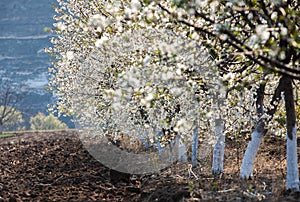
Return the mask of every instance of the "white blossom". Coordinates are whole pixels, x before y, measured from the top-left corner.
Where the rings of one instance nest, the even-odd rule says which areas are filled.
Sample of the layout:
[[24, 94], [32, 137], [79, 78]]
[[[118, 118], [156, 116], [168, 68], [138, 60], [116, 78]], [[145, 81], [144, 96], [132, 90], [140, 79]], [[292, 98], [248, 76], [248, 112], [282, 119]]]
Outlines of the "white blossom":
[[72, 51], [67, 51], [66, 55], [67, 59], [67, 60], [71, 60], [74, 59], [74, 52]]
[[131, 8], [133, 13], [134, 13], [138, 12], [141, 8], [141, 4], [139, 0], [131, 0]]
[[59, 23], [54, 23], [54, 26], [58, 28], [58, 29], [62, 31], [66, 30], [67, 26], [62, 22], [57, 22]]
[[110, 39], [106, 36], [102, 36], [101, 38], [96, 40], [95, 45], [95, 46], [99, 48], [102, 44], [109, 40]]
[[286, 36], [288, 33], [288, 29], [285, 27], [281, 27], [280, 29], [280, 33], [282, 36]]
[[258, 37], [261, 39], [262, 43], [264, 43], [269, 39], [270, 35], [270, 33], [267, 28], [267, 25], [261, 24], [259, 25], [257, 25], [255, 30]]

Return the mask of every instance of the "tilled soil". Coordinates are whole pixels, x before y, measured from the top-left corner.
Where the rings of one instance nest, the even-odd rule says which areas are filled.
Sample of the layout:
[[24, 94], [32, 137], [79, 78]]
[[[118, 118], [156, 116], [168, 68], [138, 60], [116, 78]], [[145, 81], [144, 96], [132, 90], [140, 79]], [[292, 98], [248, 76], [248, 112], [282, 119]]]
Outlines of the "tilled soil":
[[255, 164], [254, 177], [250, 180], [240, 180], [239, 171], [243, 154], [247, 145], [248, 140], [226, 140], [225, 172], [218, 176], [211, 175], [211, 155], [199, 160], [199, 166], [191, 171], [189, 164], [177, 163], [157, 174], [139, 176], [123, 174], [110, 170], [94, 159], [83, 147], [75, 131], [61, 131], [59, 132], [34, 132], [21, 133], [14, 136], [0, 139], [0, 201], [121, 201], [223, 201], [300, 201], [300, 193], [285, 191], [286, 163], [285, 158], [285, 140], [282, 138], [266, 136], [259, 151]]

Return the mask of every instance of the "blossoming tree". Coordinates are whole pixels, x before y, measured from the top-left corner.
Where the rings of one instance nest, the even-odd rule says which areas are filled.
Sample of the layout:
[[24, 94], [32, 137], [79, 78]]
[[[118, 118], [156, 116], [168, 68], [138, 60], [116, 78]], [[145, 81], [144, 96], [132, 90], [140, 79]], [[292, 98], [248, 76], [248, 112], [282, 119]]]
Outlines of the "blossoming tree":
[[[53, 90], [63, 94], [58, 104], [58, 108], [61, 112], [66, 111], [76, 115], [79, 125], [95, 125], [103, 134], [130, 133], [144, 140], [148, 134], [166, 131], [184, 136], [192, 133], [196, 138], [199, 132], [208, 130], [206, 118], [200, 121], [201, 117], [205, 116], [209, 106], [206, 94], [203, 90], [204, 76], [209, 72], [211, 59], [205, 48], [186, 36], [181, 30], [174, 30], [170, 27], [153, 27], [146, 24], [139, 27], [128, 18], [127, 14], [115, 14], [114, 9], [121, 5], [100, 5], [95, 2], [84, 4], [89, 9], [83, 9], [83, 4], [70, 4], [60, 1], [61, 7], [56, 8], [61, 17], [55, 17], [59, 22], [55, 24], [57, 28], [56, 32], [60, 35], [60, 39], [53, 39], [54, 48], [49, 48], [49, 52], [56, 54], [57, 61], [52, 71], [54, 76], [50, 84]], [[108, 15], [91, 12], [102, 7], [102, 11]], [[196, 162], [196, 154], [197, 144], [193, 150], [193, 162]], [[134, 11], [134, 4], [128, 4], [129, 8]], [[82, 16], [76, 20], [77, 15]], [[204, 84], [209, 84], [208, 79]], [[186, 136], [184, 141], [188, 141]]]
[[[164, 19], [166, 15], [173, 23], [188, 27], [194, 30], [207, 45], [215, 56], [219, 64], [220, 71], [226, 73], [233, 74], [233, 86], [229, 85], [229, 89], [238, 87], [237, 82], [243, 83], [241, 90], [249, 87], [249, 81], [256, 81], [257, 88], [256, 97], [256, 112], [258, 117], [257, 124], [252, 134], [252, 139], [248, 146], [242, 163], [241, 172], [241, 178], [249, 178], [252, 173], [254, 159], [267, 125], [274, 117], [281, 97], [284, 101], [286, 114], [287, 154], [287, 188], [292, 189], [299, 190], [299, 181], [297, 155], [296, 120], [295, 107], [294, 105], [293, 80], [299, 80], [300, 76], [299, 65], [299, 45], [300, 41], [299, 32], [299, 2], [291, 0], [267, 1], [232, 1], [160, 1], [152, 2], [151, 6], [156, 8], [151, 11], [160, 19]], [[267, 83], [276, 86], [268, 103], [265, 102], [267, 93], [266, 91], [271, 92], [270, 87], [266, 89]], [[274, 85], [277, 80], [278, 86]]]
[[[197, 107], [211, 106], [203, 117], [210, 119], [215, 116], [208, 115], [216, 112], [219, 116], [215, 121], [216, 131], [218, 140], [215, 146], [213, 172], [220, 173], [223, 169], [224, 144], [225, 138], [224, 134], [239, 130], [251, 130], [251, 124], [255, 123], [251, 141], [248, 146], [241, 166], [241, 178], [247, 178], [251, 176], [255, 157], [265, 129], [279, 131], [278, 116], [275, 111], [281, 107], [280, 100], [284, 100], [286, 113], [287, 143], [287, 188], [299, 190], [299, 184], [296, 141], [296, 116], [295, 112], [293, 86], [299, 78], [299, 4], [295, 1], [207, 1], [183, 1], [173, 0], [151, 1], [141, 1], [135, 0], [129, 1], [66, 1], [58, 0], [60, 6], [55, 9], [60, 14], [55, 17], [58, 37], [53, 39], [54, 47], [47, 50], [56, 57], [55, 66], [51, 70], [53, 76], [50, 83], [53, 91], [61, 95], [57, 105], [60, 112], [74, 113], [72, 109], [72, 102], [78, 98], [78, 80], [75, 76], [82, 71], [83, 61], [93, 55], [95, 48], [105, 48], [110, 41], [131, 30], [151, 29], [163, 31], [161, 38], [168, 39], [168, 34], [172, 33], [176, 36], [170, 41], [181, 38], [187, 41], [176, 47], [176, 51], [156, 45], [152, 46], [149, 51], [145, 46], [140, 46], [135, 52], [110, 49], [110, 54], [119, 55], [122, 61], [106, 66], [105, 74], [98, 71], [104, 78], [114, 78], [103, 80], [97, 85], [104, 87], [108, 100], [123, 99], [129, 93], [135, 102], [133, 106], [145, 106], [150, 113], [153, 106], [153, 100], [160, 96], [165, 98], [171, 95], [158, 88], [161, 81], [157, 78], [152, 78], [150, 84], [145, 83], [143, 91], [134, 89], [129, 92], [118, 91], [115, 87], [124, 83], [132, 85], [137, 82], [135, 77], [130, 78], [132, 69], [124, 69], [124, 67], [133, 67], [146, 73], [146, 69], [150, 66], [150, 72], [158, 72], [160, 65], [165, 78], [184, 80], [184, 86], [189, 88], [189, 92], [203, 96], [195, 100], [203, 102]], [[226, 96], [216, 97], [200, 88], [207, 86], [213, 88], [205, 78], [211, 76], [198, 69], [200, 65], [197, 61], [199, 47], [204, 45], [214, 59], [217, 75], [227, 87]], [[102, 97], [96, 97], [92, 92], [91, 97], [99, 103], [106, 104]], [[181, 118], [166, 126], [175, 128], [179, 125]], [[124, 48], [125, 47], [115, 42], [114, 47]], [[175, 107], [166, 103], [166, 109]], [[147, 43], [147, 36], [142, 39]], [[210, 102], [217, 99], [221, 102]], [[106, 52], [102, 52], [104, 59]], [[152, 87], [157, 82], [157, 86]], [[118, 104], [114, 105], [118, 109]]]

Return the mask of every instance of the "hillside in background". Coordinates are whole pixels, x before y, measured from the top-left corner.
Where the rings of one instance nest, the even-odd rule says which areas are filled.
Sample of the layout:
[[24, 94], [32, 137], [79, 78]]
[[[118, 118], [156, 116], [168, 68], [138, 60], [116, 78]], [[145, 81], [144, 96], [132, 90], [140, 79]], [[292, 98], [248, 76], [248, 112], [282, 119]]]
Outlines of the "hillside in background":
[[[39, 112], [47, 113], [47, 105], [54, 102], [54, 98], [51, 93], [44, 91], [48, 81], [48, 67], [51, 66], [50, 57], [44, 52], [44, 48], [50, 46], [49, 38], [51, 37], [51, 33], [43, 31], [45, 27], [52, 27], [54, 11], [52, 7], [52, 0], [0, 0], [0, 79], [8, 81], [14, 85], [21, 87], [19, 93], [23, 99], [22, 100], [18, 107], [20, 111], [24, 112], [26, 120]], [[73, 125], [70, 121], [70, 119], [63, 119], [71, 128]]]

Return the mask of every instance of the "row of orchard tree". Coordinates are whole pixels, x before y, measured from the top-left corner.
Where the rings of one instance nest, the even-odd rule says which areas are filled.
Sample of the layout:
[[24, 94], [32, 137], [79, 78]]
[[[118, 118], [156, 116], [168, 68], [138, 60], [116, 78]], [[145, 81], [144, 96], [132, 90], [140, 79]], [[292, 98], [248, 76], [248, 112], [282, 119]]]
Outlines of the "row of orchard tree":
[[[11, 131], [15, 131], [26, 130], [26, 124], [23, 115], [24, 113], [17, 109], [22, 102], [21, 96], [19, 95], [16, 87], [7, 84], [7, 82], [1, 82], [0, 93], [0, 135], [4, 132]], [[66, 129], [68, 128], [66, 124], [62, 122], [56, 117], [52, 114], [47, 115], [47, 116], [40, 112], [34, 116], [30, 117], [29, 124], [30, 124], [29, 129], [34, 130], [43, 130], [62, 129]]]
[[[255, 156], [263, 136], [267, 133], [278, 134], [282, 133], [287, 135], [287, 188], [299, 190], [299, 177], [298, 172], [296, 127], [297, 123], [298, 87], [300, 76], [300, 38], [299, 34], [300, 10], [298, 1], [290, 0], [263, 1], [257, 0], [195, 0], [191, 1], [179, 0], [133, 0], [129, 1], [121, 0], [72, 0], [66, 1], [58, 0], [58, 5], [55, 9], [57, 13], [54, 32], [59, 36], [52, 39], [53, 46], [47, 51], [55, 57], [54, 67], [50, 69], [52, 76], [50, 83], [50, 89], [60, 97], [57, 107], [58, 111], [77, 115], [78, 122], [95, 122], [105, 131], [113, 132], [118, 125], [124, 131], [141, 131], [147, 128], [162, 128], [175, 131], [187, 136], [193, 134], [192, 139], [197, 140], [199, 134], [206, 134], [205, 137], [217, 137], [217, 142], [214, 149], [213, 173], [223, 172], [223, 166], [225, 135], [232, 136], [250, 131], [252, 137], [244, 156], [241, 167], [241, 178], [251, 177]], [[128, 125], [128, 116], [132, 122]]]

